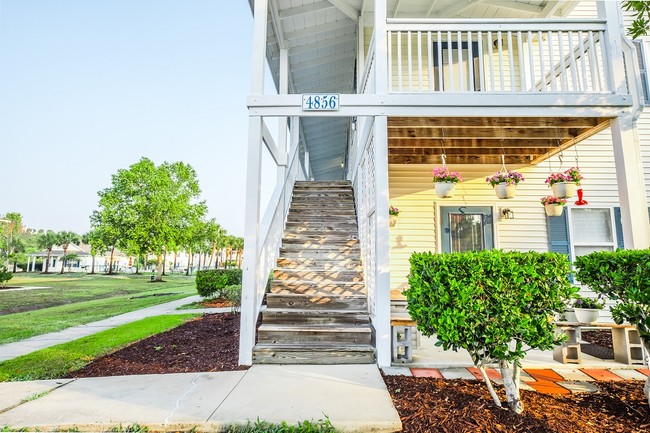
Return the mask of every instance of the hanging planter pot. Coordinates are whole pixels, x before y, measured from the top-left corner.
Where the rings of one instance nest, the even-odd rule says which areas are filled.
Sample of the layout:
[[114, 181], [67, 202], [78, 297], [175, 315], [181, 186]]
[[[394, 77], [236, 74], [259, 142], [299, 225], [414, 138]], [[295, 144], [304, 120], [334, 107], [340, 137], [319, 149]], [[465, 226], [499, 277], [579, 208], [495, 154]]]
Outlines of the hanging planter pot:
[[562, 216], [563, 209], [566, 204], [566, 199], [556, 197], [552, 196], [546, 196], [541, 199], [541, 203], [544, 205], [547, 216]]
[[593, 323], [598, 322], [600, 314], [601, 309], [591, 309], [575, 308], [574, 306], [574, 311], [576, 318], [577, 322], [586, 323]]
[[397, 225], [398, 217], [395, 215], [390, 215], [389, 220], [389, 226], [391, 227], [395, 227], [396, 223]]
[[551, 188], [555, 197], [560, 198], [570, 198], [574, 196], [576, 191], [576, 184], [572, 182], [557, 182], [553, 184], [552, 183]]
[[399, 214], [400, 213], [399, 209], [391, 205], [389, 208], [389, 225], [390, 227], [394, 227], [397, 223]]
[[498, 199], [511, 199], [515, 197], [517, 188], [516, 184], [509, 184], [504, 182], [494, 186], [494, 191]]
[[454, 193], [456, 184], [452, 182], [434, 182], [434, 186], [436, 193], [439, 198], [452, 198]]
[[550, 216], [560, 216], [562, 215], [564, 206], [563, 205], [553, 204], [545, 204], [545, 210], [547, 215]]

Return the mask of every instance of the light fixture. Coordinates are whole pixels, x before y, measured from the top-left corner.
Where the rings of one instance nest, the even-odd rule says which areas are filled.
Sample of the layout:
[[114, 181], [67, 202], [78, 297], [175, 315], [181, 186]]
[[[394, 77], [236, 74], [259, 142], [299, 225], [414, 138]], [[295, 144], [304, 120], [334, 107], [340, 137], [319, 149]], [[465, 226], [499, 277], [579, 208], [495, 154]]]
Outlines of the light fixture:
[[502, 219], [514, 219], [514, 213], [511, 209], [507, 208], [502, 208], [501, 211], [501, 215]]

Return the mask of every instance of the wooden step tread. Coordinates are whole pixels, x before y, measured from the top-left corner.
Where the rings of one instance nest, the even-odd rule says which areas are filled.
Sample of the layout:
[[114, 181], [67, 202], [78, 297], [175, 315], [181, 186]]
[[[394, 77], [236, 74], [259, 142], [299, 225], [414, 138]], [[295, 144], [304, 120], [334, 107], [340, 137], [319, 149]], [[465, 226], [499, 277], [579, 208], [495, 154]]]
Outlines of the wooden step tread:
[[369, 315], [368, 311], [364, 309], [352, 309], [348, 310], [332, 309], [323, 309], [315, 311], [311, 309], [293, 308], [267, 308], [264, 310], [264, 314], [268, 313], [281, 314], [294, 314], [317, 315], [348, 315], [352, 316], [357, 315]]
[[273, 324], [262, 323], [257, 330], [260, 332], [312, 332], [341, 334], [350, 333], [371, 333], [372, 331], [369, 324], [354, 326], [342, 326], [337, 324], [333, 325], [323, 324], [281, 324], [271, 323]]

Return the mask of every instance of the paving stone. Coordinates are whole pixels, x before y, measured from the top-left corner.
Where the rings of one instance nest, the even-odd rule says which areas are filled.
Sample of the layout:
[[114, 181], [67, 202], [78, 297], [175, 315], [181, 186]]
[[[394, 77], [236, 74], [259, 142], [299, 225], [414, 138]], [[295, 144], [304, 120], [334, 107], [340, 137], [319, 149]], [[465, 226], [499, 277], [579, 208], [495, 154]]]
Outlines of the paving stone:
[[[486, 368], [486, 373], [489, 379], [492, 380], [501, 380], [502, 378], [499, 372], [496, 370], [492, 368]], [[477, 380], [483, 380], [483, 377], [479, 369], [475, 367], [468, 367], [467, 370], [473, 375], [474, 375]]]
[[520, 380], [523, 382], [533, 382], [537, 380], [535, 379], [522, 369], [520, 373]]
[[564, 381], [562, 382], [557, 382], [557, 384], [565, 388], [573, 393], [582, 393], [586, 392], [589, 393], [594, 392], [598, 392], [599, 390], [595, 384], [585, 381]]
[[397, 376], [401, 375], [406, 376], [412, 376], [411, 370], [407, 367], [383, 367], [382, 369], [383, 373], [389, 376]]
[[412, 368], [411, 371], [413, 376], [418, 377], [426, 377], [443, 379], [444, 378], [440, 371], [438, 369], [428, 368]]
[[612, 373], [626, 380], [646, 380], [647, 376], [640, 372], [634, 369], [616, 369], [611, 371]]
[[535, 391], [535, 389], [533, 388], [527, 383], [523, 381], [520, 381], [520, 390], [531, 391]]
[[593, 378], [598, 381], [621, 381], [625, 379], [616, 375], [608, 370], [602, 369], [580, 369], [585, 373]]
[[647, 376], [650, 376], [650, 369], [637, 369], [635, 370]]
[[528, 385], [537, 391], [544, 394], [554, 395], [559, 394], [570, 394], [570, 391], [554, 382], [546, 380], [538, 380], [540, 381], [528, 383]]
[[549, 369], [526, 369], [525, 371], [531, 376], [538, 381], [542, 381], [557, 382], [564, 381], [563, 377], [553, 370]]
[[594, 379], [590, 376], [578, 369], [558, 369], [554, 371], [556, 371], [559, 375], [563, 377], [565, 381], [593, 381]]
[[445, 379], [459, 379], [472, 380], [476, 380], [476, 377], [472, 374], [465, 368], [448, 368], [439, 370]]

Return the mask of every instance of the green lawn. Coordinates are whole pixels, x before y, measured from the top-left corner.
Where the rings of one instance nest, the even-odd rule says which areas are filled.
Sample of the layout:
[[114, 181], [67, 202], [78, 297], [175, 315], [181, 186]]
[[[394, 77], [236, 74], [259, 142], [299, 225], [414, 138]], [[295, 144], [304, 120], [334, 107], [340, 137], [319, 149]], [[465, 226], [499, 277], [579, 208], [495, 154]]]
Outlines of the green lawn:
[[[0, 344], [6, 343], [103, 319], [127, 312], [178, 299], [196, 294], [194, 278], [178, 275], [165, 277], [167, 283], [149, 283], [149, 275], [122, 275], [114, 276], [75, 274], [53, 275], [34, 275], [20, 274], [11, 281], [13, 285], [38, 286], [50, 286], [52, 289], [38, 289], [22, 291], [0, 291]], [[23, 311], [12, 314], [11, 311]]]
[[124, 325], [73, 341], [37, 351], [8, 361], [0, 362], [0, 382], [9, 381], [50, 379], [64, 377], [70, 372], [82, 368], [96, 358], [115, 351], [131, 343], [175, 327], [196, 316], [187, 313], [186, 315], [172, 315], [151, 317]]

